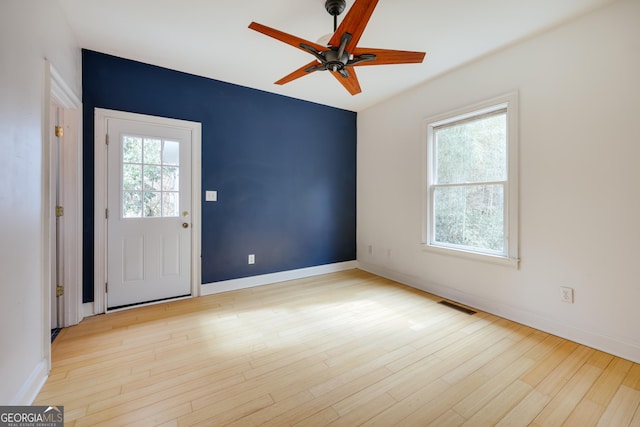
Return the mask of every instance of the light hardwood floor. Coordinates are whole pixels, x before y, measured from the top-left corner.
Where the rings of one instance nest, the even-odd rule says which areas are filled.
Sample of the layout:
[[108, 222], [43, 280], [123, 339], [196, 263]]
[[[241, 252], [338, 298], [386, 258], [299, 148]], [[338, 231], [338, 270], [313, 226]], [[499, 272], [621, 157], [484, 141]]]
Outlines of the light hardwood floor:
[[640, 365], [482, 312], [470, 316], [436, 303], [441, 299], [358, 270], [350, 271], [86, 318], [80, 325], [64, 329], [53, 344], [53, 369], [34, 405], [64, 405], [67, 426], [127, 425], [278, 426], [364, 425], [369, 426], [528, 426], [640, 426]]

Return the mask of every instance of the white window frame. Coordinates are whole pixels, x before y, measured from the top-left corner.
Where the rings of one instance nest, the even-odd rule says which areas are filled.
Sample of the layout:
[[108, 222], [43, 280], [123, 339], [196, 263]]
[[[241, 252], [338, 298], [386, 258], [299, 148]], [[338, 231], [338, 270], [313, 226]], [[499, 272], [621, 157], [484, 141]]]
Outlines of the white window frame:
[[[423, 212], [422, 249], [426, 251], [457, 256], [511, 266], [517, 268], [519, 263], [519, 246], [518, 237], [519, 233], [518, 192], [518, 165], [519, 161], [518, 150], [519, 143], [518, 138], [518, 94], [514, 92], [453, 111], [425, 119], [422, 127], [424, 135], [423, 140]], [[434, 143], [435, 129], [441, 126], [495, 112], [501, 110], [506, 110], [507, 130], [507, 180], [505, 185], [504, 202], [505, 249], [503, 254], [493, 254], [434, 242], [434, 222], [433, 205], [435, 174], [433, 151], [434, 153]]]

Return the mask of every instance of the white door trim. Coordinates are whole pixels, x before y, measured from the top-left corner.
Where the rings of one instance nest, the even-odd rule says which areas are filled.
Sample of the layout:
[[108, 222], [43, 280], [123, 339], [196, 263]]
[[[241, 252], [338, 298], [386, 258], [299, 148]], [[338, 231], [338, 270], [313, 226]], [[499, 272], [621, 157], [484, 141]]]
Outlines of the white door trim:
[[43, 370], [38, 372], [35, 379], [29, 382], [38, 386], [27, 393], [34, 398], [46, 378], [51, 368], [51, 291], [53, 284], [51, 273], [53, 251], [52, 246], [55, 242], [55, 215], [52, 207], [55, 202], [50, 183], [52, 178], [51, 162], [52, 156], [51, 143], [51, 103], [56, 103], [70, 112], [73, 119], [70, 125], [68, 143], [68, 149], [63, 153], [67, 167], [61, 177], [61, 184], [77, 190], [68, 192], [69, 196], [65, 200], [65, 212], [77, 221], [66, 227], [64, 236], [65, 246], [63, 250], [71, 248], [66, 258], [65, 282], [63, 326], [70, 326], [76, 324], [82, 319], [81, 301], [82, 277], [82, 258], [81, 254], [82, 232], [82, 167], [81, 120], [82, 103], [49, 61], [44, 59], [44, 91], [42, 123], [42, 205], [41, 214], [42, 234], [41, 245], [42, 275], [43, 339], [44, 356], [42, 366]]
[[[50, 165], [51, 154], [49, 144], [52, 130], [49, 122], [51, 102], [55, 102], [66, 110], [65, 134], [64, 145], [61, 149], [61, 160], [65, 165], [60, 178], [65, 223], [62, 250], [65, 255], [65, 263], [63, 283], [64, 287], [63, 304], [63, 327], [75, 325], [83, 319], [82, 302], [82, 141], [82, 124], [81, 119], [82, 103], [69, 87], [50, 62], [46, 61], [46, 78], [48, 86], [45, 118], [46, 122], [44, 138], [47, 144], [46, 157], [47, 165]], [[55, 237], [55, 217], [52, 209], [47, 212], [49, 228], [49, 248], [52, 243], [50, 239]], [[56, 201], [51, 201], [54, 196], [48, 187], [47, 206]], [[45, 330], [49, 340], [50, 327]], [[48, 180], [52, 172], [48, 167]], [[47, 303], [49, 308], [51, 304], [49, 295]], [[49, 259], [53, 255], [49, 252]], [[49, 283], [49, 290], [53, 284]]]
[[94, 179], [94, 297], [93, 310], [94, 314], [107, 312], [107, 304], [105, 284], [107, 280], [107, 222], [105, 216], [107, 205], [107, 152], [106, 147], [107, 119], [134, 120], [164, 126], [190, 128], [192, 135], [192, 151], [191, 160], [192, 182], [192, 212], [191, 283], [191, 296], [195, 297], [200, 295], [201, 213], [201, 123], [98, 108], [96, 108], [94, 117], [94, 144], [95, 148]]

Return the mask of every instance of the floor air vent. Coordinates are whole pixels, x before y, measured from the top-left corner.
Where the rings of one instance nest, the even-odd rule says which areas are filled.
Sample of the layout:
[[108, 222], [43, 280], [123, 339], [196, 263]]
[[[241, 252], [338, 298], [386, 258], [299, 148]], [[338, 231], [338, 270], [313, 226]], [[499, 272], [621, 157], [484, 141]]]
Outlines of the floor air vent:
[[441, 304], [464, 313], [470, 315], [476, 314], [476, 311], [474, 311], [465, 307], [460, 306], [456, 304], [444, 300], [439, 302], [439, 304]]

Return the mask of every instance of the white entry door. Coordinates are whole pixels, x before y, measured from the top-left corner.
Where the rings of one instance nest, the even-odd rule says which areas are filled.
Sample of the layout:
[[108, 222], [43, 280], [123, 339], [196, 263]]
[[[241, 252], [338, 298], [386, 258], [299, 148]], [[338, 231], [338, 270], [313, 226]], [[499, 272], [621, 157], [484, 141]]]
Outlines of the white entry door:
[[106, 125], [108, 134], [107, 163], [107, 236], [107, 308], [112, 309], [137, 304], [190, 295], [191, 291], [191, 161], [192, 133], [187, 129], [129, 120], [109, 118]]

